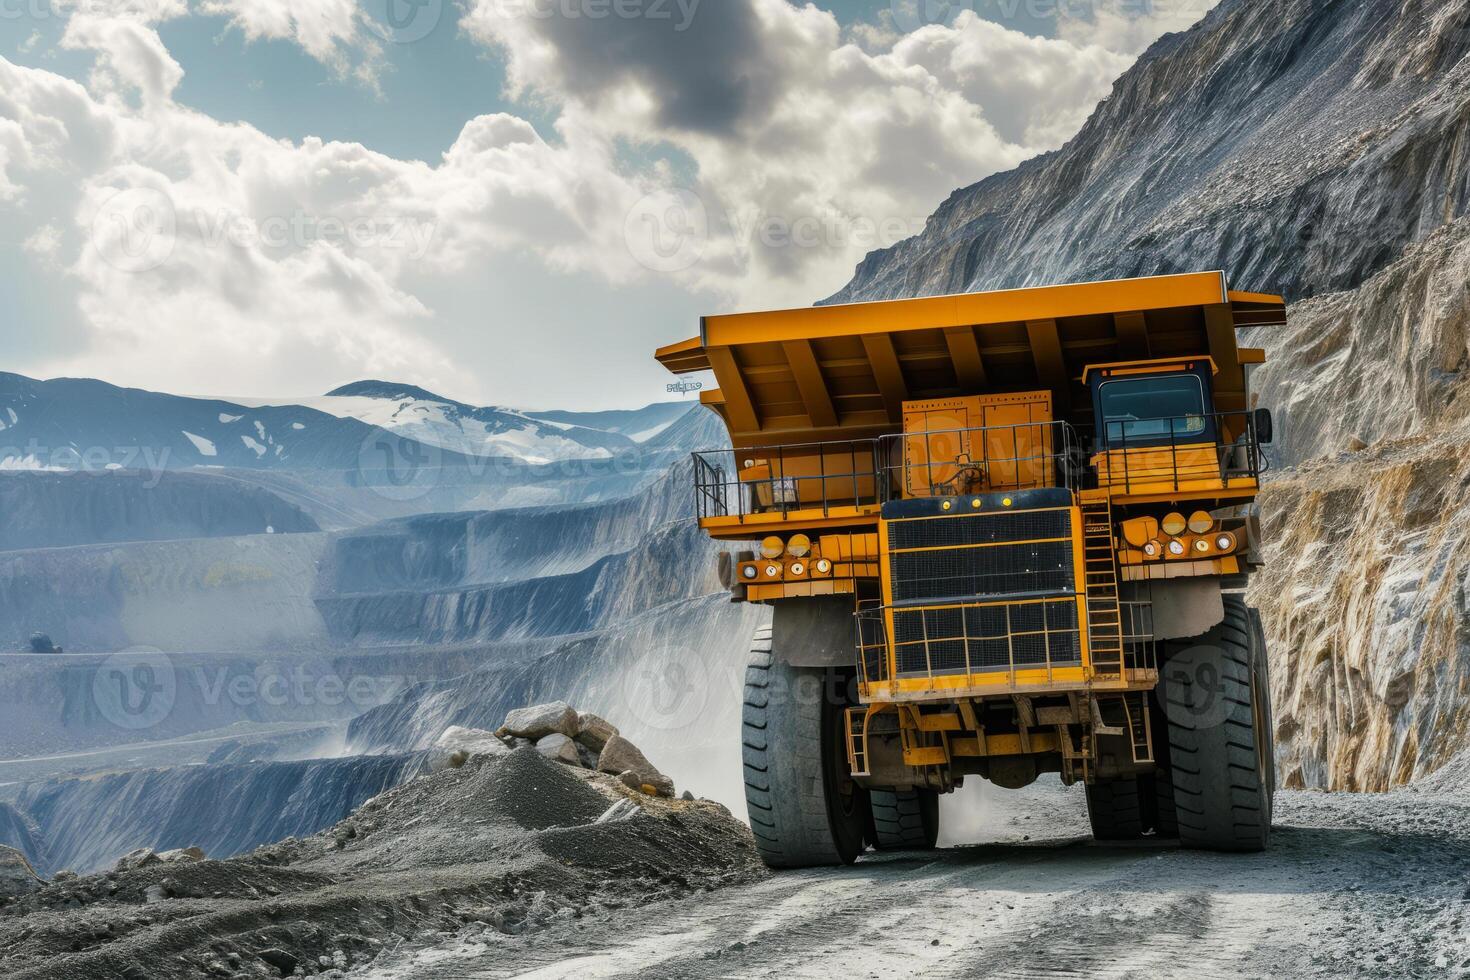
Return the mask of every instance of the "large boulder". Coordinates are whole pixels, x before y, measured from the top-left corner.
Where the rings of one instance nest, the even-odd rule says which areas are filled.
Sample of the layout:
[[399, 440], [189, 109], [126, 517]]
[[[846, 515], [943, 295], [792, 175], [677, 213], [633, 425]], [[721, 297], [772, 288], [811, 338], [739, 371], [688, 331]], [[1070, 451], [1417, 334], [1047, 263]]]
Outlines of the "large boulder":
[[476, 756], [498, 757], [508, 755], [514, 749], [503, 739], [489, 731], [453, 726], [446, 729], [436, 742], [434, 747], [432, 765], [433, 769], [459, 768], [470, 758]]
[[584, 713], [579, 716], [576, 740], [583, 745], [595, 752], [601, 752], [609, 739], [620, 734], [616, 726], [595, 714]]
[[578, 752], [577, 744], [573, 740], [562, 734], [551, 734], [538, 741], [535, 747], [537, 752], [549, 758], [574, 766], [582, 767], [582, 760]]
[[162, 863], [196, 863], [206, 860], [206, 854], [202, 849], [196, 846], [181, 848], [169, 850], [159, 853], [158, 858]]
[[13, 898], [29, 894], [41, 888], [44, 882], [36, 873], [23, 853], [16, 849], [6, 846], [0, 846], [0, 898]]
[[672, 796], [674, 791], [673, 781], [662, 774], [633, 743], [619, 735], [613, 735], [606, 743], [599, 758], [598, 769], [602, 772], [621, 777], [627, 782], [626, 774], [631, 773], [641, 786], [652, 786], [659, 796]]
[[114, 871], [119, 873], [133, 871], [155, 864], [160, 863], [160, 856], [150, 848], [138, 848], [126, 854], [115, 863]]
[[511, 711], [498, 734], [530, 739], [538, 742], [547, 735], [558, 734], [574, 739], [578, 733], [578, 714], [573, 708], [564, 702], [559, 701]]

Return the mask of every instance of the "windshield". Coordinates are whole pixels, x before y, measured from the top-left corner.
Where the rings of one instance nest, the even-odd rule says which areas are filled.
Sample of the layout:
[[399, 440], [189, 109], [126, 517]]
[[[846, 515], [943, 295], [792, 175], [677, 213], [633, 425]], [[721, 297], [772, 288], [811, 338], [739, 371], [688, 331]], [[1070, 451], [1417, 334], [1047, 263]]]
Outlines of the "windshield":
[[1196, 375], [1166, 375], [1128, 378], [1104, 382], [1100, 388], [1100, 409], [1106, 424], [1107, 439], [1110, 444], [1120, 444], [1137, 440], [1180, 438], [1203, 433], [1206, 427], [1204, 394], [1201, 380]]

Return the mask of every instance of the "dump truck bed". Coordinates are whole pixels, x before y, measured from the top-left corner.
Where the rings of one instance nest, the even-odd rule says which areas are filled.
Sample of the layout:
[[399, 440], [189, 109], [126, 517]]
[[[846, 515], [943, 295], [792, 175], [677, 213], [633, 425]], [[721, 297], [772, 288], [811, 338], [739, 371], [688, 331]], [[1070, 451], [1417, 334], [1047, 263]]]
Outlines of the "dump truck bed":
[[1091, 414], [1080, 376], [1089, 364], [1177, 357], [1212, 357], [1217, 367], [1216, 406], [1219, 411], [1245, 411], [1244, 364], [1260, 360], [1259, 352], [1237, 348], [1236, 328], [1285, 324], [1285, 303], [1279, 296], [1229, 291], [1224, 273], [1215, 272], [709, 317], [701, 321], [701, 336], [658, 350], [656, 358], [675, 374], [713, 371], [720, 387], [702, 394], [702, 401], [723, 416], [736, 448], [875, 437], [902, 430], [904, 402], [982, 392], [1051, 391], [1059, 419]]

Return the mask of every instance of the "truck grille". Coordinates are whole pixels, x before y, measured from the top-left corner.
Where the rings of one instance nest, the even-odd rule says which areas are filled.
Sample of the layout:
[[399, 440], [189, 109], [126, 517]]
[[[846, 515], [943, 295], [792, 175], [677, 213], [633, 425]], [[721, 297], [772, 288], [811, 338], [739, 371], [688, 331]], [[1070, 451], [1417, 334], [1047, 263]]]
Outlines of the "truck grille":
[[1072, 514], [1069, 506], [1025, 511], [997, 510], [946, 516], [915, 516], [886, 520], [891, 601], [885, 618], [875, 623], [871, 613], [860, 644], [870, 649], [874, 626], [890, 631], [895, 670], [899, 676], [954, 674], [1081, 665], [1082, 659]]

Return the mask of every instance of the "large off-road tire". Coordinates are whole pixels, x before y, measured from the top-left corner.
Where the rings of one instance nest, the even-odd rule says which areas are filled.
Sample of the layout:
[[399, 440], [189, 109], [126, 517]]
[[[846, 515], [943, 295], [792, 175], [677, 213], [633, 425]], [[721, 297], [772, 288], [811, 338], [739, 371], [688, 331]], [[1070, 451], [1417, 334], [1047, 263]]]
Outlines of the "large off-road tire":
[[850, 675], [831, 668], [792, 667], [773, 648], [772, 627], [763, 627], [755, 633], [745, 679], [742, 733], [744, 782], [751, 826], [761, 858], [773, 869], [851, 864], [864, 849], [864, 834], [870, 819], [868, 794], [849, 779], [844, 739], [844, 712]]
[[869, 793], [872, 812], [875, 843], [879, 850], [926, 850], [936, 848], [939, 831], [939, 794], [934, 790], [915, 789], [895, 791], [873, 791]]
[[1270, 833], [1274, 760], [1271, 755], [1269, 688], [1264, 682], [1264, 642], [1250, 611], [1238, 596], [1224, 596], [1225, 620], [1209, 633], [1187, 644], [1164, 663], [1161, 691], [1168, 723], [1169, 756], [1180, 842], [1187, 847], [1221, 851], [1254, 852], [1266, 849]]
[[1094, 836], [1098, 841], [1119, 841], [1140, 839], [1145, 833], [1145, 819], [1141, 796], [1140, 779], [1131, 777], [1097, 782], [1086, 787], [1088, 813]]

